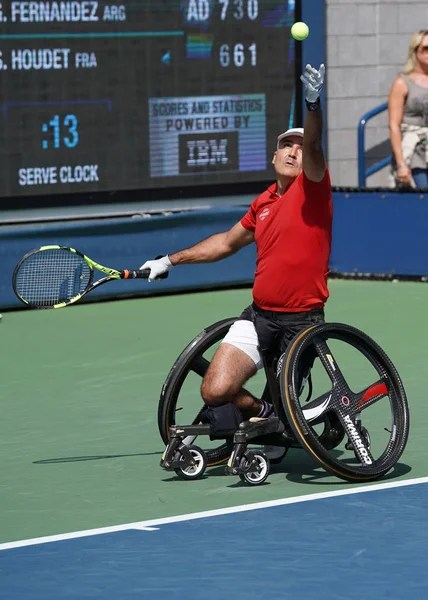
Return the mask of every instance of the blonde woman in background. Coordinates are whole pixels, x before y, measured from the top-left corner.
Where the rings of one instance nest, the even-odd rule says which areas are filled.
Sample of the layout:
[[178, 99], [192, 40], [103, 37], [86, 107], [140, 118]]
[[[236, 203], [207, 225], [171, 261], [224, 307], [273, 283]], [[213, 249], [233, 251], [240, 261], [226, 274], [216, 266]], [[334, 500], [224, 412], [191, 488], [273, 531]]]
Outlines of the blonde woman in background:
[[428, 189], [428, 30], [421, 30], [413, 33], [410, 44], [407, 61], [402, 71], [396, 78], [391, 87], [388, 100], [390, 137], [393, 151], [392, 168], [396, 186], [409, 186], [420, 189]]

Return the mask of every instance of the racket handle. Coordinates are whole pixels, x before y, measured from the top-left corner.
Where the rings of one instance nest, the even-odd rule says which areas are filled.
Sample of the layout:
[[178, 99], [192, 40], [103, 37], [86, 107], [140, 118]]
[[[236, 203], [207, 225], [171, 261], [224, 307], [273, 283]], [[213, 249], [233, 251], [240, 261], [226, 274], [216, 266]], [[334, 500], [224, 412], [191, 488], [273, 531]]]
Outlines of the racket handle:
[[[121, 271], [121, 279], [147, 279], [150, 275], [150, 269], [143, 269], [141, 270], [127, 270]], [[168, 276], [168, 272], [166, 272], [158, 277], [157, 279], [166, 279]]]

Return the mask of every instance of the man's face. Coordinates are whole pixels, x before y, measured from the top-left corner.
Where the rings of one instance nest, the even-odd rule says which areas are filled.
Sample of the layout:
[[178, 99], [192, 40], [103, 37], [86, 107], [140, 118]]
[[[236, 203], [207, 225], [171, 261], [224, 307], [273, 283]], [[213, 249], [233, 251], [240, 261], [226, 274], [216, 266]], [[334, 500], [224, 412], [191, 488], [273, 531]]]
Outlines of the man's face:
[[302, 150], [303, 138], [299, 136], [290, 136], [280, 141], [279, 148], [275, 151], [272, 162], [274, 166], [277, 175], [282, 176], [286, 176], [292, 178], [297, 178], [302, 171]]

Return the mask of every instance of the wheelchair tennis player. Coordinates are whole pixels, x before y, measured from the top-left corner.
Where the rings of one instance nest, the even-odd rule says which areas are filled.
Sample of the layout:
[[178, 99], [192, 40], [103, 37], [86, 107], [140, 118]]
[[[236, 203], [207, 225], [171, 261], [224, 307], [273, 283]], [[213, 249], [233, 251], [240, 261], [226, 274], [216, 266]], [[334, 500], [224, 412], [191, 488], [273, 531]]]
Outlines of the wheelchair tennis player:
[[279, 357], [296, 334], [312, 325], [324, 323], [324, 307], [329, 295], [327, 284], [332, 236], [332, 188], [322, 146], [323, 118], [320, 97], [326, 68], [322, 64], [318, 70], [308, 64], [301, 78], [304, 85], [306, 108], [304, 128], [292, 128], [279, 135], [272, 160], [277, 180], [254, 200], [244, 217], [228, 231], [213, 235], [191, 247], [142, 264], [141, 269], [150, 269], [149, 281], [155, 281], [173, 267], [183, 264], [215, 262], [232, 255], [248, 244], [255, 242], [257, 250], [256, 270], [253, 291], [253, 303], [242, 312], [239, 320], [232, 325], [217, 350], [202, 382], [201, 395], [207, 407], [218, 407], [231, 402], [247, 420], [252, 417], [265, 418], [273, 415], [273, 407], [269, 402], [256, 398], [243, 386], [263, 365], [262, 356]]

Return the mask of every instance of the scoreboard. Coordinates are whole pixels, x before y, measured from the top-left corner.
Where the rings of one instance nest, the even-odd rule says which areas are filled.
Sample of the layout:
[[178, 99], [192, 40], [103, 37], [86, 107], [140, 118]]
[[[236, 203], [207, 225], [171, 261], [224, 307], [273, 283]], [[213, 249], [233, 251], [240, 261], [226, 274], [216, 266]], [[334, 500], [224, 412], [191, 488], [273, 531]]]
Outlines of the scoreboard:
[[6, 197], [199, 186], [268, 180], [272, 178], [271, 160], [277, 135], [293, 123], [296, 83], [294, 49], [290, 28], [295, 19], [295, 0], [125, 0], [121, 2], [95, 0], [31, 1], [12, 0], [0, 2], [0, 197]]

